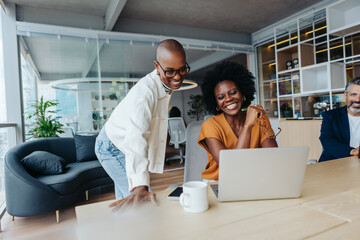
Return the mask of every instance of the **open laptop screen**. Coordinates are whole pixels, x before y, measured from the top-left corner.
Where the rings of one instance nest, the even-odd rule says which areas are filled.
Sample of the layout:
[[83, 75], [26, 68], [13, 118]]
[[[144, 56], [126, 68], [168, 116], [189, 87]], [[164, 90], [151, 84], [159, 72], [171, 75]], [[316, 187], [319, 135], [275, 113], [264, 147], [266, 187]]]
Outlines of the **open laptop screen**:
[[308, 158], [309, 148], [305, 147], [268, 148], [244, 149], [224, 150], [220, 151], [219, 181], [218, 192], [218, 201], [224, 201], [249, 200], [262, 199], [294, 198], [300, 196], [307, 162]]

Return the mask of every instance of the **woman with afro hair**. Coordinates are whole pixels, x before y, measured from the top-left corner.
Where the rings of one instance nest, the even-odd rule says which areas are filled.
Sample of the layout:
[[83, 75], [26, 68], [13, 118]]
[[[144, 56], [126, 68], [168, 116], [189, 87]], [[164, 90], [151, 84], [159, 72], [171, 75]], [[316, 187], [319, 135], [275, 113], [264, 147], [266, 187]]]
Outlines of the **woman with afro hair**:
[[207, 72], [205, 77], [202, 82], [201, 86], [204, 102], [208, 111], [215, 115], [207, 120], [202, 124], [200, 135], [197, 142], [207, 151], [208, 162], [205, 169], [202, 173], [203, 179], [218, 180], [219, 168], [219, 156], [220, 150], [227, 149], [239, 149], [254, 148], [277, 147], [273, 131], [263, 108], [259, 105], [250, 105], [252, 100], [254, 100], [255, 88], [254, 77], [245, 67], [237, 63], [231, 62], [224, 62], [219, 64], [211, 71]]

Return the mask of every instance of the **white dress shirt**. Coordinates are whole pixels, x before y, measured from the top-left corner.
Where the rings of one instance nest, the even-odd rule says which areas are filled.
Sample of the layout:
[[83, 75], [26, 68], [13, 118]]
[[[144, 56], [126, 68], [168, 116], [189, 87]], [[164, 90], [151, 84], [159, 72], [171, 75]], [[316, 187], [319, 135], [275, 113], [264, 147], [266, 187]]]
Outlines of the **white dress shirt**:
[[168, 122], [168, 110], [171, 94], [166, 93], [161, 81], [155, 70], [143, 78], [129, 91], [127, 95], [118, 105], [114, 110], [105, 125], [105, 130], [108, 137], [115, 146], [125, 155], [126, 169], [130, 191], [135, 187], [143, 185], [150, 186], [150, 180], [149, 172], [158, 173], [162, 173], [163, 169], [166, 145]]
[[360, 146], [360, 117], [356, 117], [349, 114], [348, 114], [350, 133], [350, 146], [354, 148], [356, 148]]

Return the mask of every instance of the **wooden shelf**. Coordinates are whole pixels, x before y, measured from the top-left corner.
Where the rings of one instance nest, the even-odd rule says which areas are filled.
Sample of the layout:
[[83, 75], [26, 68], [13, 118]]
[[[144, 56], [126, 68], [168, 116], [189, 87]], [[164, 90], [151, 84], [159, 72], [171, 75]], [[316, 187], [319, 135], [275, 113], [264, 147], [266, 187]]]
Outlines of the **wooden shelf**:
[[333, 94], [344, 93], [344, 88], [339, 88], [341, 89], [332, 89], [332, 91], [331, 91]]
[[360, 0], [345, 0], [333, 4], [328, 7], [328, 11], [329, 15], [328, 17], [329, 21], [328, 25], [329, 33], [330, 34], [338, 36], [344, 36], [354, 32], [360, 31]]
[[310, 66], [303, 68], [302, 73], [302, 80], [301, 78], [302, 86], [302, 92], [318, 91], [325, 90], [330, 90], [330, 87], [328, 83], [328, 63], [321, 63], [323, 64], [319, 64]]
[[287, 69], [287, 62], [290, 60], [293, 67], [293, 61], [296, 57], [298, 59], [298, 44], [283, 48], [278, 51], [277, 52], [277, 64], [278, 62], [277, 69], [278, 73], [285, 71], [294, 70], [294, 68], [290, 69]]
[[294, 95], [292, 94], [288, 94], [284, 95], [280, 95], [279, 98], [290, 98]]
[[276, 79], [271, 79], [267, 80], [264, 80], [263, 83], [269, 83], [276, 82]]
[[358, 22], [351, 25], [353, 26], [345, 26], [334, 30], [330, 32], [332, 35], [339, 36], [345, 36], [350, 34], [356, 32], [360, 31], [360, 21]]
[[281, 71], [278, 72], [278, 75], [289, 73], [296, 72], [300, 71], [299, 70], [299, 68], [294, 68], [292, 69]]
[[315, 64], [314, 63], [314, 46], [309, 44], [308, 44], [305, 43], [300, 45], [301, 57], [301, 66], [303, 67], [307, 66]]
[[268, 65], [274, 63], [275, 63], [275, 59], [272, 59], [272, 60], [261, 63], [264, 65]]
[[[285, 103], [289, 104], [292, 114], [300, 111], [303, 117], [316, 116], [313, 104], [317, 102], [326, 100], [331, 101], [330, 94], [342, 94], [347, 81], [360, 74], [360, 0], [341, 0], [315, 12], [310, 13], [295, 20], [299, 29], [293, 29], [295, 21], [274, 28], [274, 39], [285, 43], [276, 45], [273, 53], [271, 48], [267, 48], [274, 42], [269, 42], [259, 47], [258, 53], [259, 79], [259, 87], [260, 102], [272, 110], [277, 112], [283, 119], [281, 109], [276, 108], [280, 100], [280, 105]], [[276, 56], [276, 65], [267, 66], [273, 64], [272, 53]], [[298, 67], [294, 68], [293, 60], [298, 58]], [[287, 61], [292, 62], [291, 69], [287, 69]], [[346, 61], [358, 62], [358, 67]], [[289, 42], [289, 38], [297, 36], [297, 31], [300, 35]], [[344, 47], [342, 37], [346, 36]], [[274, 75], [274, 70], [277, 77], [275, 82]]]
[[272, 101], [277, 101], [277, 98], [273, 98], [269, 99], [264, 99], [264, 101], [269, 101], [267, 102]]

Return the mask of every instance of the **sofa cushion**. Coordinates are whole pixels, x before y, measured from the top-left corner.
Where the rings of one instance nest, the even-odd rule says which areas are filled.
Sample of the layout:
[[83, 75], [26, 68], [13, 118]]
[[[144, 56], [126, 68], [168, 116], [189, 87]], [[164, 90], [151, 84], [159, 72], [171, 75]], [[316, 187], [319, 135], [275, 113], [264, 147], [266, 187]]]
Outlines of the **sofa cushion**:
[[34, 151], [34, 152], [29, 155], [28, 155], [21, 160], [22, 163], [25, 168], [30, 174], [35, 175], [39, 174], [42, 175], [47, 175], [58, 174], [63, 173], [64, 169], [67, 164], [67, 162], [62, 158], [54, 154], [44, 151]]
[[59, 175], [39, 176], [37, 179], [41, 182], [47, 185], [53, 189], [60, 194], [64, 195], [73, 193], [73, 192], [77, 191], [80, 186], [90, 181], [105, 177], [109, 177], [97, 159], [96, 161], [78, 162], [68, 164], [63, 174]]
[[81, 162], [93, 160], [97, 159], [95, 152], [95, 143], [97, 135], [74, 135], [75, 143], [76, 150], [77, 162]]

